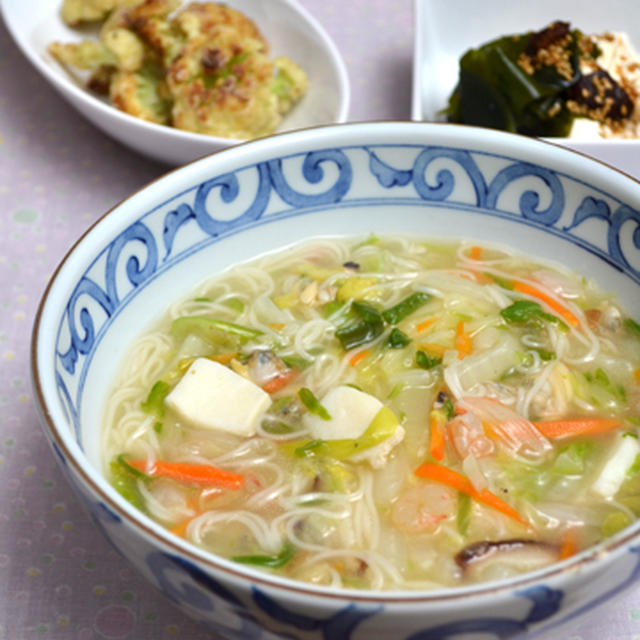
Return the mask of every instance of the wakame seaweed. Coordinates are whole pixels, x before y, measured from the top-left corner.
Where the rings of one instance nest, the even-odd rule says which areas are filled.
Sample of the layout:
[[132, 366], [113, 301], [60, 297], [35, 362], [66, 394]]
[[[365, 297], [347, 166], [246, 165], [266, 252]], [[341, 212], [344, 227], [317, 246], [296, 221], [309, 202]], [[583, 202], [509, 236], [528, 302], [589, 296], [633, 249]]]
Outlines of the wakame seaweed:
[[[628, 98], [623, 90], [603, 70], [585, 76], [580, 67], [580, 60], [595, 60], [600, 52], [594, 42], [577, 29], [571, 29], [567, 22], [555, 22], [541, 31], [504, 36], [466, 52], [460, 59], [458, 83], [450, 98], [446, 113], [449, 121], [493, 128], [535, 136], [564, 137], [569, 135], [574, 119], [577, 115], [592, 117], [588, 112], [592, 106], [584, 90], [584, 86], [591, 86], [590, 78], [597, 74], [605, 74], [615, 85], [614, 95], [624, 102]], [[617, 107], [609, 114], [613, 119]]]

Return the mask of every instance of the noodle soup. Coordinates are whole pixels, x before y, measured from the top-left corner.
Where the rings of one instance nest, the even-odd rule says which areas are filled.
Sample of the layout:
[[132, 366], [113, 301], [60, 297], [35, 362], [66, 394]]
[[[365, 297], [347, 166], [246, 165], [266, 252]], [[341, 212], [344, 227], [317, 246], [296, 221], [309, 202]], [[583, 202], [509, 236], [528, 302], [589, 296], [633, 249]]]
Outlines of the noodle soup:
[[105, 468], [115, 488], [133, 504], [181, 538], [232, 561], [320, 585], [369, 589], [423, 589], [458, 586], [532, 571], [572, 555], [633, 523], [640, 511], [640, 458], [639, 425], [640, 327], [613, 298], [580, 276], [497, 248], [398, 236], [318, 239], [234, 268], [207, 282], [189, 298], [174, 305], [156, 327], [138, 340], [124, 365], [106, 409], [104, 436]]

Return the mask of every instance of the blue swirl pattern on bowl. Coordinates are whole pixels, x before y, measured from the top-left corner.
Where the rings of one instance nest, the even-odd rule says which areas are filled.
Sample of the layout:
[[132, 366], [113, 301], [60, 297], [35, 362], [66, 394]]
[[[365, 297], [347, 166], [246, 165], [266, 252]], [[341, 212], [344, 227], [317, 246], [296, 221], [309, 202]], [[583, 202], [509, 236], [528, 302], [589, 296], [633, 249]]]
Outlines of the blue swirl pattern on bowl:
[[[55, 377], [59, 399], [73, 428], [78, 446], [83, 447], [80, 424], [85, 380], [95, 352], [114, 319], [147, 285], [180, 262], [224, 238], [263, 225], [320, 212], [383, 206], [420, 208], [426, 216], [441, 208], [510, 221], [560, 239], [602, 260], [636, 284], [640, 283], [636, 250], [640, 248], [640, 214], [618, 198], [568, 174], [497, 153], [442, 146], [411, 144], [380, 144], [321, 149], [277, 157], [210, 177], [146, 211], [113, 238], [105, 238], [103, 247], [75, 285], [65, 305], [55, 340]], [[132, 543], [120, 515], [89, 492], [54, 440], [54, 447], [72, 484], [78, 488], [97, 525], [130, 560], [171, 599], [227, 639], [311, 638], [318, 640], [393, 638], [408, 640], [452, 640], [480, 632], [501, 640], [536, 629], [543, 631], [572, 619], [631, 585], [640, 575], [640, 550], [634, 547], [607, 587], [588, 596], [581, 604], [566, 605], [565, 592], [552, 582], [516, 589], [512, 595], [521, 606], [473, 612], [469, 617], [436, 619], [427, 625], [417, 617], [403, 630], [377, 632], [377, 622], [390, 608], [381, 600], [363, 601], [337, 598], [323, 615], [301, 612], [280, 596], [282, 591], [256, 581], [249, 593], [233, 583], [223, 584], [196, 560], [188, 560], [163, 543], [159, 549], [144, 538]]]

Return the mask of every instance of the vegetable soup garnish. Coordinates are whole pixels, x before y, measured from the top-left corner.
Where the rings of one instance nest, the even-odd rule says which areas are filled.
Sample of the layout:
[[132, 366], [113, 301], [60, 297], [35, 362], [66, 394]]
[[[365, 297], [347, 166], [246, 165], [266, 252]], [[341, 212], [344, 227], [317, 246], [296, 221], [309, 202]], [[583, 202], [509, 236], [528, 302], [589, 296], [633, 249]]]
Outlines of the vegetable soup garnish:
[[374, 589], [417, 589], [458, 586], [528, 572], [573, 555], [626, 527], [640, 515], [640, 326], [613, 297], [582, 276], [497, 247], [384, 235], [369, 243], [360, 238], [318, 239], [234, 268], [210, 280], [170, 310], [151, 332], [141, 337], [126, 360], [106, 408], [104, 436], [104, 466], [117, 492], [176, 536], [235, 562], [313, 584]]

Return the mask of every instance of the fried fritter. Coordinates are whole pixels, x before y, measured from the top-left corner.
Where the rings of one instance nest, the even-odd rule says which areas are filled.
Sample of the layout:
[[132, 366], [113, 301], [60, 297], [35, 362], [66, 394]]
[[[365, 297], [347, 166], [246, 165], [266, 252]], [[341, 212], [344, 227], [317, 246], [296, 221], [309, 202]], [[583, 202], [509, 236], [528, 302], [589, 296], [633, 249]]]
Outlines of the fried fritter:
[[268, 46], [259, 30], [253, 21], [241, 12], [226, 5], [212, 2], [202, 3], [193, 2], [175, 16], [174, 22], [184, 35], [186, 40], [194, 39], [204, 35], [214, 38], [221, 28], [227, 28], [232, 30], [236, 33], [239, 40], [244, 40], [248, 38], [260, 41], [264, 54], [268, 53]]
[[159, 62], [166, 66], [177, 56], [185, 40], [181, 32], [175, 28], [174, 23], [170, 19], [170, 14], [180, 6], [179, 0], [146, 0], [118, 13], [118, 25], [129, 29], [137, 35], [154, 53]]
[[203, 34], [191, 38], [168, 69], [167, 80], [174, 102], [172, 111], [174, 127], [205, 134], [237, 138], [252, 138], [271, 132], [278, 122], [277, 100], [271, 89], [273, 74], [273, 64], [263, 52], [262, 41], [250, 38], [240, 39], [236, 31], [228, 27], [218, 27], [214, 40]]
[[279, 57], [274, 60], [275, 74], [272, 86], [272, 90], [276, 96], [278, 103], [278, 112], [283, 115], [290, 111], [297, 102], [301, 99], [308, 89], [308, 81], [307, 74], [297, 64], [287, 57]]
[[74, 8], [76, 17], [81, 14], [80, 5], [84, 6], [84, 15], [94, 15], [99, 7], [105, 20], [100, 30], [99, 41], [85, 41], [75, 44], [53, 43], [48, 50], [63, 64], [91, 71], [88, 87], [109, 96], [114, 106], [136, 117], [198, 133], [240, 139], [260, 137], [272, 133], [280, 120], [307, 91], [307, 74], [290, 59], [283, 57], [272, 60], [268, 57], [268, 45], [254, 22], [242, 13], [225, 5], [212, 2], [191, 3], [176, 13], [181, 3], [175, 0], [65, 0], [66, 9]]
[[159, 68], [149, 65], [136, 72], [117, 71], [112, 77], [109, 89], [109, 95], [113, 104], [121, 110], [144, 120], [161, 124], [169, 124], [170, 120], [171, 100], [166, 84], [163, 71]]
[[61, 10], [61, 16], [64, 22], [70, 26], [77, 26], [87, 22], [96, 22], [105, 19], [115, 8], [134, 4], [137, 0], [64, 0]]
[[58, 61], [67, 66], [75, 67], [84, 70], [95, 70], [102, 66], [117, 66], [118, 61], [116, 55], [100, 42], [85, 40], [78, 43], [64, 43], [54, 42], [49, 45], [48, 50]]

